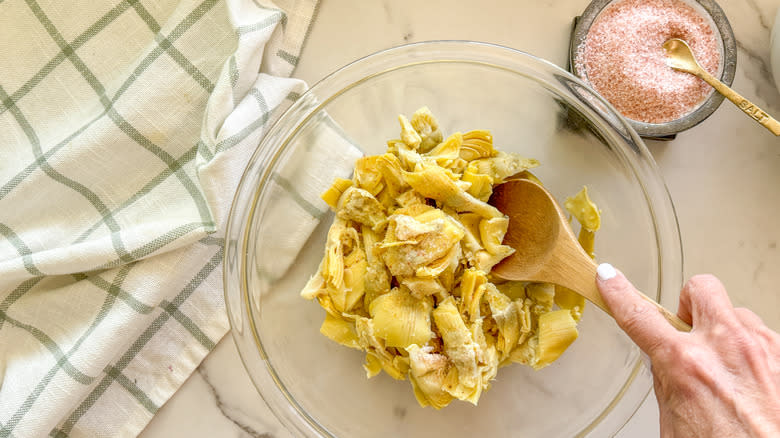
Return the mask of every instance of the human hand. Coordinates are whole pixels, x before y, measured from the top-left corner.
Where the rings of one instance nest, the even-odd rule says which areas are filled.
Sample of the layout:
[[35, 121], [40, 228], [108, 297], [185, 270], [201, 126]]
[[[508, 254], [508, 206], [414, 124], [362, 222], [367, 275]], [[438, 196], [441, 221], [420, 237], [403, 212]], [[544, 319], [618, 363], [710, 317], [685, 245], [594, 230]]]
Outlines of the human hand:
[[757, 315], [745, 308], [734, 308], [723, 285], [712, 275], [701, 275], [691, 278], [681, 290], [678, 317], [692, 325], [691, 333], [679, 332], [668, 323], [652, 304], [641, 298], [632, 284], [610, 265], [599, 265], [597, 284], [617, 323], [651, 359], [655, 391], [659, 407], [661, 437], [780, 437], [780, 335], [767, 327]]

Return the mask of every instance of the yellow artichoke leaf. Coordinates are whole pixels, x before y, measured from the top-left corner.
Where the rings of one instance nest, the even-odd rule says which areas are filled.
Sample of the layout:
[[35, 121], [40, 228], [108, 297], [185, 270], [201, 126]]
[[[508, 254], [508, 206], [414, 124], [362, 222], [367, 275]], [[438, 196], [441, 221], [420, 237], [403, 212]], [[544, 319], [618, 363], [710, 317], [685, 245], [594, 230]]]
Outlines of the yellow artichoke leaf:
[[458, 186], [450, 177], [443, 168], [433, 165], [422, 165], [420, 171], [404, 173], [405, 181], [415, 190], [425, 197], [436, 200], [458, 212], [471, 212], [476, 213], [486, 218], [503, 217], [503, 214], [494, 207], [473, 197]]
[[520, 337], [517, 344], [523, 344], [530, 335], [534, 328], [533, 325], [534, 324], [533, 313], [531, 310], [531, 305], [532, 301], [529, 299], [518, 299], [513, 301], [519, 316], [520, 330]]
[[396, 357], [387, 350], [384, 343], [375, 332], [375, 327], [372, 319], [361, 317], [355, 317], [355, 328], [361, 348], [367, 351], [366, 363], [364, 366], [369, 377], [373, 376], [378, 372], [376, 369], [378, 363], [382, 370], [395, 379], [400, 380], [404, 380], [408, 367], [408, 363], [404, 364], [403, 360], [397, 360]]
[[320, 328], [320, 333], [332, 340], [342, 345], [355, 349], [362, 350], [355, 328], [354, 322], [335, 317], [331, 314], [327, 314]]

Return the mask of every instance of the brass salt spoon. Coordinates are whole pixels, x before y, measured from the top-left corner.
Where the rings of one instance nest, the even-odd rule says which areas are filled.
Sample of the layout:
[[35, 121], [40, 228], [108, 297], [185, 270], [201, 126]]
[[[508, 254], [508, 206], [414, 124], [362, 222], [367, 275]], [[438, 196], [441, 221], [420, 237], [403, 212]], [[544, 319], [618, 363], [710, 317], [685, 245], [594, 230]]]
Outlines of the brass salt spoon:
[[666, 62], [668, 66], [676, 70], [692, 74], [703, 80], [728, 99], [744, 112], [777, 136], [780, 136], [780, 123], [747, 99], [745, 98], [717, 79], [700, 66], [687, 43], [681, 39], [673, 38], [666, 41], [662, 46], [666, 52]]

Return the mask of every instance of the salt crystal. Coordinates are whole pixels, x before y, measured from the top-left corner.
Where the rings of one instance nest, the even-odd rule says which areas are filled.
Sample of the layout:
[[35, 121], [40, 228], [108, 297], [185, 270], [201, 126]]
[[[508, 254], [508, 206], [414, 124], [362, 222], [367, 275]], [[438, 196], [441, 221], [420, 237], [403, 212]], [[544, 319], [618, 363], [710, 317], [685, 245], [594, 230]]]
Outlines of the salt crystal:
[[693, 75], [676, 71], [667, 66], [663, 43], [671, 38], [678, 38], [687, 42], [701, 66], [713, 75], [717, 74], [721, 56], [715, 32], [706, 19], [692, 7], [680, 0], [619, 0], [606, 7], [594, 21], [583, 43], [578, 47], [575, 64], [579, 74], [589, 82], [593, 88], [611, 103], [627, 118], [648, 123], [662, 123], [678, 119], [694, 110], [712, 93], [711, 87]]

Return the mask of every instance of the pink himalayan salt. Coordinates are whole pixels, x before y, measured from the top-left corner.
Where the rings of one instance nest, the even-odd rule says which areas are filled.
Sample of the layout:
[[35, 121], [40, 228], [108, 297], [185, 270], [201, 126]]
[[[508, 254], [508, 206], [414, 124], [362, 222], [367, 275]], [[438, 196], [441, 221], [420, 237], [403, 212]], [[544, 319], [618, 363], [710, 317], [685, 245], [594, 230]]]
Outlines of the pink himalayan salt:
[[688, 43], [698, 61], [707, 71], [716, 76], [720, 61], [719, 45], [715, 33], [705, 18], [692, 7], [680, 0], [619, 0], [606, 7], [594, 21], [584, 41], [578, 48], [575, 63], [578, 73], [627, 118], [648, 123], [661, 123], [677, 119], [692, 111], [708, 97], [712, 90], [710, 86], [692, 75], [676, 71], [666, 65], [663, 43], [670, 38], [680, 38]]

